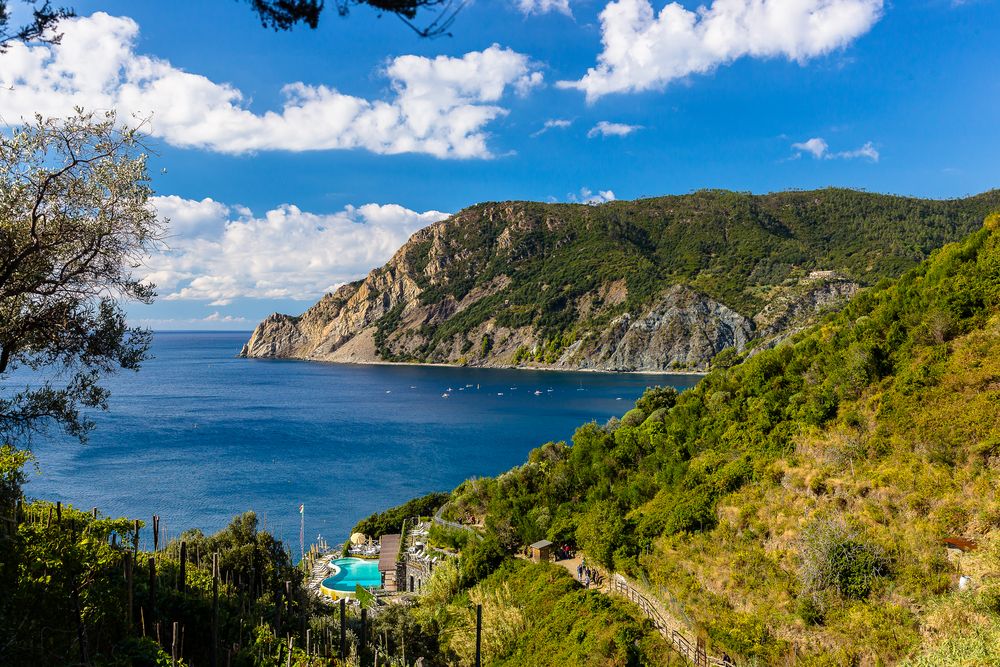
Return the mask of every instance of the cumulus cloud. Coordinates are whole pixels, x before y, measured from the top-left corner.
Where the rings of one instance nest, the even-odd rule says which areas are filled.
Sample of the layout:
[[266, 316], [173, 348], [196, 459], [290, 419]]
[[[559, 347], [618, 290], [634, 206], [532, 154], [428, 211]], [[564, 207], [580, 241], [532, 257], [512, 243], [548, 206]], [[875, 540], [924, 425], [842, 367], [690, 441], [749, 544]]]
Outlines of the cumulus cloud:
[[573, 124], [571, 120], [561, 119], [550, 119], [545, 121], [542, 128], [535, 132], [530, 136], [535, 137], [539, 136], [551, 129], [564, 129], [569, 127]]
[[435, 210], [419, 213], [395, 204], [351, 206], [332, 214], [309, 213], [287, 203], [258, 216], [244, 207], [222, 205], [210, 200], [195, 201], [174, 197], [154, 197], [153, 205], [161, 216], [184, 214], [191, 233], [171, 239], [167, 248], [146, 260], [142, 270], [143, 279], [156, 284], [163, 299], [209, 301], [213, 305], [223, 306], [240, 297], [312, 300], [340, 284], [357, 278], [385, 262], [415, 230], [448, 216]]
[[599, 136], [603, 138], [611, 136], [623, 137], [643, 128], [639, 125], [632, 125], [621, 123], [605, 121], [599, 121], [595, 126], [588, 131], [587, 138], [594, 138]]
[[871, 141], [867, 142], [862, 146], [856, 149], [836, 152], [831, 152], [828, 143], [822, 137], [814, 137], [802, 142], [793, 143], [792, 148], [795, 152], [795, 159], [807, 153], [816, 159], [847, 159], [864, 158], [877, 163], [881, 155]]
[[294, 150], [365, 149], [379, 154], [426, 153], [442, 158], [491, 158], [484, 126], [508, 112], [498, 104], [509, 89], [523, 95], [542, 82], [542, 75], [523, 54], [496, 45], [458, 57], [401, 55], [389, 61], [382, 73], [390, 81], [391, 97], [371, 100], [342, 93], [331, 87], [293, 82], [283, 87], [283, 107], [260, 113], [251, 110], [242, 92], [229, 84], [181, 70], [162, 58], [136, 53], [139, 26], [130, 18], [97, 13], [89, 17], [70, 19], [60, 24], [61, 44], [30, 46], [15, 42], [0, 58], [0, 116], [10, 124], [40, 113], [46, 116], [67, 116], [76, 105], [89, 109], [116, 109], [125, 117], [150, 118], [150, 132], [173, 145], [230, 153], [265, 150]]
[[570, 193], [566, 196], [568, 201], [574, 203], [581, 203], [591, 205], [597, 205], [616, 200], [615, 193], [611, 190], [600, 190], [595, 193], [586, 187], [582, 187], [579, 193]]
[[517, 8], [523, 13], [527, 15], [536, 14], [543, 14], [551, 12], [556, 12], [571, 16], [572, 14], [569, 4], [569, 0], [516, 0]]
[[705, 73], [742, 57], [767, 58], [784, 57], [801, 63], [844, 47], [868, 31], [881, 17], [884, 0], [717, 0], [692, 12], [676, 2], [668, 3], [657, 15], [649, 0], [613, 0], [601, 13], [603, 50], [596, 64], [578, 81], [559, 81], [559, 87], [578, 89], [586, 93], [588, 101], [613, 93], [660, 89], [672, 81], [695, 73]]

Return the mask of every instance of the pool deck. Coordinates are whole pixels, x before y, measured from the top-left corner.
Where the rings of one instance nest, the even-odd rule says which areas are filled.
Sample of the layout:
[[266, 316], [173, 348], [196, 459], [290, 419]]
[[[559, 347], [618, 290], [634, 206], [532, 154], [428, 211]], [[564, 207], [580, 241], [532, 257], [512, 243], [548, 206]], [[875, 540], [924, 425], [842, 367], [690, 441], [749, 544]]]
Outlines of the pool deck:
[[316, 559], [314, 564], [309, 574], [307, 588], [315, 593], [322, 599], [331, 600], [328, 596], [323, 594], [321, 586], [323, 580], [329, 576], [330, 569], [329, 565], [331, 561], [335, 559], [335, 554], [328, 554]]

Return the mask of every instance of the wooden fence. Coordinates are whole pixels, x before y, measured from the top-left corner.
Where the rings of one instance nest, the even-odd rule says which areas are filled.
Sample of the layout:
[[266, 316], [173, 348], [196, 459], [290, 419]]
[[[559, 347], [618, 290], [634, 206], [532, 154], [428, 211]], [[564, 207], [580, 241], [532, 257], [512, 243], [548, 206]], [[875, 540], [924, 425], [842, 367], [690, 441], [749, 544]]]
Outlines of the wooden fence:
[[704, 643], [698, 642], [693, 643], [676, 627], [665, 619], [658, 607], [654, 604], [641, 592], [634, 587], [620, 574], [614, 574], [611, 579], [611, 591], [625, 597], [642, 611], [666, 640], [672, 649], [697, 667], [735, 667], [735, 663], [729, 659], [716, 657], [708, 655]]

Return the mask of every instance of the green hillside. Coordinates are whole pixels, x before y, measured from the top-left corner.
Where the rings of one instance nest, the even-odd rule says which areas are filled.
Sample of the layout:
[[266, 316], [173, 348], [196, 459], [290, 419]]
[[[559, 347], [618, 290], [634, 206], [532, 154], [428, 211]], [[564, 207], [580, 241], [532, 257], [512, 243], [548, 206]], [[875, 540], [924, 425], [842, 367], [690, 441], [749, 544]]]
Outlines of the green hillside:
[[[420, 331], [425, 341], [419, 350], [408, 350], [400, 359], [445, 360], [446, 342], [490, 319], [506, 329], [530, 326], [550, 345], [549, 358], [570, 342], [600, 329], [623, 312], [639, 313], [670, 285], [684, 283], [750, 318], [766, 304], [773, 288], [807, 275], [811, 270], [831, 270], [866, 285], [897, 275], [926, 258], [932, 250], [974, 231], [988, 212], [1000, 205], [1000, 192], [994, 191], [966, 199], [938, 201], [877, 194], [841, 189], [757, 195], [709, 189], [685, 195], [606, 203], [600, 206], [515, 202], [478, 204], [455, 215], [455, 223], [442, 226], [440, 238], [425, 237], [406, 248], [407, 263], [422, 291], [420, 299], [425, 306], [461, 300], [478, 288], [489, 294], [453, 317], [430, 319]], [[379, 322], [380, 352], [385, 359], [401, 356], [389, 342], [400, 322], [401, 308]], [[626, 298], [612, 304], [599, 303], [613, 284]], [[427, 263], [440, 259], [441, 269], [428, 275]], [[497, 291], [486, 287], [509, 278], [509, 284]]]
[[[391, 605], [367, 620], [366, 635], [401, 663], [421, 655], [426, 666], [469, 664], [474, 638], [473, 605], [484, 605], [486, 665], [660, 665], [673, 655], [654, 626], [627, 601], [579, 587], [564, 568], [511, 558], [540, 538], [577, 546], [591, 562], [630, 577], [718, 655], [729, 654], [741, 664], [878, 665], [979, 665], [1000, 663], [1000, 214], [994, 213], [963, 241], [946, 245], [900, 278], [864, 290], [845, 307], [775, 348], [742, 358], [730, 349], [716, 357], [715, 370], [688, 392], [652, 388], [620, 419], [580, 426], [571, 443], [549, 443], [533, 451], [525, 464], [495, 478], [468, 480], [448, 496], [429, 496], [359, 523], [373, 534], [399, 529], [403, 517], [424, 513], [447, 499], [446, 519], [475, 518], [475, 532], [434, 527], [427, 541], [435, 548], [461, 551], [460, 560], [443, 560], [415, 601]], [[135, 523], [35, 501], [19, 504], [28, 454], [3, 445], [0, 457], [0, 662], [6, 664], [168, 665], [174, 621], [185, 634], [182, 664], [205, 664], [212, 650], [213, 578], [205, 553], [221, 554], [217, 629], [227, 662], [246, 665], [311, 664], [302, 647], [310, 636], [330, 653], [337, 614], [306, 594], [305, 567], [293, 567], [287, 550], [246, 514], [215, 536], [188, 533], [155, 553], [135, 547]], [[362, 621], [357, 613], [348, 617], [349, 644], [356, 647]], [[946, 538], [976, 547], [964, 554], [945, 548]]]
[[[996, 661], [1000, 624], [1000, 471], [1000, 216], [994, 215], [967, 240], [946, 246], [896, 282], [865, 291], [840, 312], [786, 344], [741, 362], [732, 355], [695, 388], [678, 396], [669, 390], [651, 391], [619, 421], [581, 426], [570, 445], [550, 443], [533, 452], [527, 464], [495, 478], [469, 481], [454, 491], [451, 509], [458, 516], [476, 515], [497, 543], [511, 550], [541, 538], [578, 544], [590, 557], [673, 597], [673, 603], [714, 648], [745, 661], [769, 664], [794, 657], [801, 664], [884, 664], [913, 659], [918, 664], [985, 664]], [[979, 549], [960, 556], [948, 553], [942, 541], [950, 536], [974, 540]], [[969, 591], [957, 592], [959, 574], [972, 578]]]

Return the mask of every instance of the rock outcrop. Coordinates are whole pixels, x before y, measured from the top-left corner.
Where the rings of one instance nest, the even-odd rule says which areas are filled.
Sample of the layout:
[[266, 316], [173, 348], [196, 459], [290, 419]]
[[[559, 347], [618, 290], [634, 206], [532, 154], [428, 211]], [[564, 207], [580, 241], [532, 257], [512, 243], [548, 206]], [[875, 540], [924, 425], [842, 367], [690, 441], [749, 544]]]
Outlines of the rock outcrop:
[[[242, 356], [363, 363], [412, 361], [484, 366], [519, 366], [626, 371], [706, 371], [713, 357], [725, 349], [762, 349], [780, 342], [852, 297], [861, 287], [858, 275], [871, 284], [923, 259], [893, 239], [915, 226], [941, 242], [960, 236], [981, 222], [981, 209], [994, 205], [994, 195], [947, 202], [931, 202], [836, 190], [756, 196], [712, 191], [636, 202], [615, 202], [598, 207], [510, 202], [477, 205], [415, 233], [385, 265], [325, 296], [300, 316], [273, 314], [260, 323], [242, 350]], [[862, 216], [883, 210], [885, 222], [873, 229]]]
[[741, 352], [754, 335], [754, 322], [748, 318], [684, 285], [676, 285], [669, 288], [650, 310], [635, 319], [626, 313], [608, 329], [608, 335], [579, 366], [607, 370], [632, 371], [642, 370], [701, 369], [718, 353], [731, 346]]

